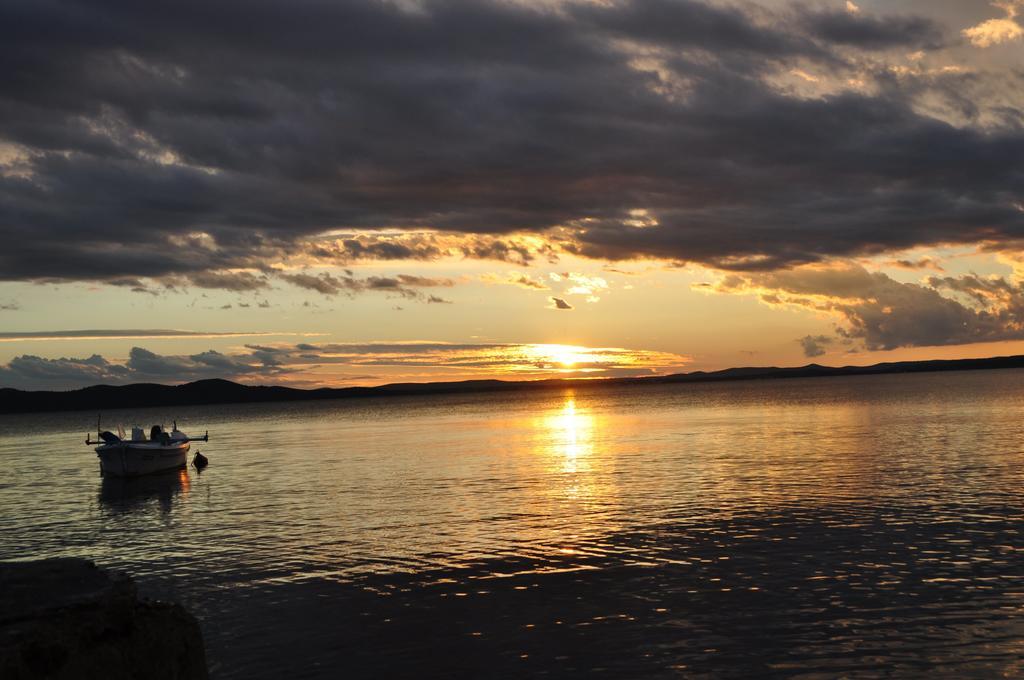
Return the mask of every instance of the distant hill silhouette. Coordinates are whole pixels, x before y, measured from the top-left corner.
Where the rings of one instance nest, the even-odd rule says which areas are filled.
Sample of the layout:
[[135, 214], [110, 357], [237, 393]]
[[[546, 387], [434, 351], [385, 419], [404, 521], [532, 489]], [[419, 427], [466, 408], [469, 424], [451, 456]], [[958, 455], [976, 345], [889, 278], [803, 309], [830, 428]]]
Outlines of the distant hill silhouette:
[[580, 379], [553, 379], [534, 381], [475, 380], [456, 382], [402, 383], [373, 387], [298, 389], [279, 386], [248, 386], [221, 379], [203, 380], [180, 385], [138, 384], [119, 386], [100, 385], [69, 391], [26, 391], [0, 387], [0, 414], [39, 412], [240, 403], [286, 402], [348, 398], [553, 389], [569, 387], [592, 387], [641, 384], [660, 384], [908, 373], [1013, 368], [1024, 368], [1024, 355], [979, 359], [914, 361], [883, 363], [867, 366], [830, 367], [814, 364], [798, 367], [753, 367], [733, 368], [712, 372], [701, 371], [661, 376], [596, 380]]

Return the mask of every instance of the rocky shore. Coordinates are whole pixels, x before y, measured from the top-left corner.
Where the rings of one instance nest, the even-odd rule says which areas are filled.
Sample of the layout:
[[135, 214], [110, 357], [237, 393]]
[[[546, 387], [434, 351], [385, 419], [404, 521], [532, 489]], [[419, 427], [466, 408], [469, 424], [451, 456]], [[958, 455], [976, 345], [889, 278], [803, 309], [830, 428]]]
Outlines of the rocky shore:
[[200, 680], [208, 677], [203, 641], [197, 620], [180, 605], [139, 599], [133, 582], [129, 577], [104, 571], [89, 561], [73, 557], [29, 562], [0, 562], [0, 676], [6, 680], [34, 680], [39, 678], [125, 680], [132, 678], [148, 678], [156, 680]]

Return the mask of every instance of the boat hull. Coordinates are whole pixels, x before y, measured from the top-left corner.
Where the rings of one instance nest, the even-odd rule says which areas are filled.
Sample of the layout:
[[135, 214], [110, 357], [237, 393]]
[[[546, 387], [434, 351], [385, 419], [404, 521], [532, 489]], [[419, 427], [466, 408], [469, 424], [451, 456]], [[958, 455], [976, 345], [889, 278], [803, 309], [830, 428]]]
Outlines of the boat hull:
[[183, 467], [187, 465], [187, 456], [190, 446], [188, 442], [178, 442], [167, 445], [156, 445], [148, 443], [135, 444], [129, 442], [102, 446], [95, 449], [100, 462], [101, 472], [105, 475], [120, 477], [135, 477]]

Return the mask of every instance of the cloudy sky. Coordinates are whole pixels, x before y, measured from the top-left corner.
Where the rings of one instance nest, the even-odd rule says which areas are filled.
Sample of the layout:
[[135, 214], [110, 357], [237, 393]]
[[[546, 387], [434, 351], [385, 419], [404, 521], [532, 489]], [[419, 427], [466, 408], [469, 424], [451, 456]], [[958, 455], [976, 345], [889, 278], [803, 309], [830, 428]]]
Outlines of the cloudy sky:
[[700, 2], [695, 0], [291, 0], [274, 2], [7, 0], [0, 13], [0, 386], [61, 388], [142, 380], [173, 382], [216, 376], [256, 383], [339, 385], [468, 378], [632, 375], [746, 365], [862, 364], [888, 360], [1024, 354], [1024, 1], [914, 0]]

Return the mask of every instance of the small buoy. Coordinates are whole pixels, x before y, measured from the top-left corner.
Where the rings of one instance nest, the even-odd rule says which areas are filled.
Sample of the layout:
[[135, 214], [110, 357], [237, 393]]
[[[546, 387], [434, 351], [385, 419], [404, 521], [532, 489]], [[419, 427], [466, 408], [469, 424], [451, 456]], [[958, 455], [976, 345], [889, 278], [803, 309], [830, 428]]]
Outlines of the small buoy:
[[197, 451], [193, 459], [193, 464], [197, 469], [201, 469], [206, 467], [209, 462], [208, 458], [204, 456], [201, 452]]

